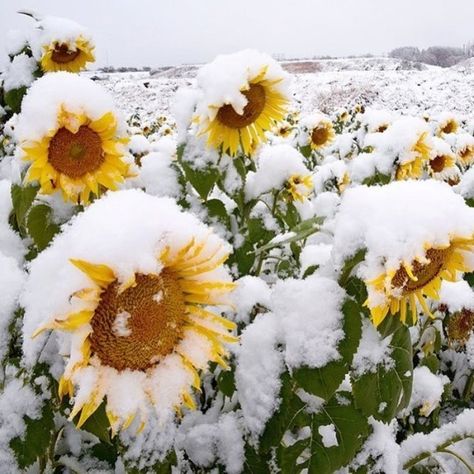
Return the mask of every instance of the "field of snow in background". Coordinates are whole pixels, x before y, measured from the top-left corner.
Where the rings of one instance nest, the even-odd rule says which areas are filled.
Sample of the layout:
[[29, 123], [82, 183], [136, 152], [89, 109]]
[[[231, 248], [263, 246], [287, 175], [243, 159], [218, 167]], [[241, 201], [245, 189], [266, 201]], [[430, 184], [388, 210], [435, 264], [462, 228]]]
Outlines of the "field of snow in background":
[[[418, 63], [409, 64], [396, 59], [384, 58], [358, 58], [354, 59], [343, 59], [308, 61], [304, 60], [287, 62], [282, 65], [293, 74], [293, 93], [295, 100], [301, 103], [299, 108], [304, 112], [319, 110], [328, 113], [340, 108], [362, 103], [377, 108], [395, 110], [408, 114], [435, 113], [448, 110], [460, 115], [473, 116], [474, 94], [474, 61], [468, 61], [449, 68], [422, 65]], [[172, 100], [177, 89], [191, 83], [200, 66], [178, 66], [180, 67], [161, 68], [151, 72], [116, 73], [90, 72], [86, 74], [99, 81], [114, 94], [118, 106], [127, 116], [136, 113], [143, 119], [151, 119], [161, 114], [169, 114]]]

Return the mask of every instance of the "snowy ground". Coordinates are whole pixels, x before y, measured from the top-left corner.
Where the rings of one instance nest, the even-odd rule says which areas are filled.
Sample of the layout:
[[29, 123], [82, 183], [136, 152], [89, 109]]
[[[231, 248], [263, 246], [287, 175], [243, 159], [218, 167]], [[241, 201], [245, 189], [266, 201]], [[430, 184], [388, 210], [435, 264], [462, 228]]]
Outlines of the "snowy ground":
[[[293, 94], [296, 101], [301, 102], [300, 108], [304, 111], [320, 110], [329, 113], [338, 108], [353, 105], [358, 102], [375, 107], [401, 111], [410, 114], [430, 113], [448, 110], [463, 115], [473, 115], [472, 106], [474, 102], [474, 65], [469, 62], [445, 69], [431, 66], [422, 66], [424, 70], [409, 69], [411, 66], [389, 58], [365, 58], [357, 59], [322, 60], [314, 61], [296, 61], [283, 64], [293, 75]], [[175, 93], [178, 88], [190, 84], [198, 68], [197, 66], [183, 66], [175, 68], [164, 68], [154, 72], [122, 73], [87, 73], [97, 79], [114, 94], [120, 108], [128, 115], [137, 113], [143, 118], [152, 118], [160, 114], [168, 114]]]

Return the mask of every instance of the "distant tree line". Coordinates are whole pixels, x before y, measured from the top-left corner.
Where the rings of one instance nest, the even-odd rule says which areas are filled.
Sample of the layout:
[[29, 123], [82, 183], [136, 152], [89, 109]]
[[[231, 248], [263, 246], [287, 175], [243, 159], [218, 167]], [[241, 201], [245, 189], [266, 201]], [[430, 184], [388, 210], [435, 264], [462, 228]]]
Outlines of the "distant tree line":
[[393, 49], [389, 54], [390, 57], [410, 61], [417, 62], [444, 67], [449, 67], [469, 58], [474, 57], [474, 41], [461, 47], [455, 47], [435, 46], [424, 49], [410, 46]]

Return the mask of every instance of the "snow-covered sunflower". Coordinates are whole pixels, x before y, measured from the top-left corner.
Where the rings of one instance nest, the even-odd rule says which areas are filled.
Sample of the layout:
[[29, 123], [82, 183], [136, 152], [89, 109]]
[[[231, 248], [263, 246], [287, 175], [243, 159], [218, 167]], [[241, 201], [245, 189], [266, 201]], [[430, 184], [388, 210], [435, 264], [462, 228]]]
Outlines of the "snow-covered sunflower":
[[222, 147], [222, 151], [234, 156], [241, 149], [244, 153], [250, 155], [257, 144], [266, 140], [265, 133], [285, 118], [289, 101], [288, 88], [288, 76], [278, 63], [265, 54], [250, 50], [246, 50], [234, 54], [218, 56], [214, 61], [201, 69], [197, 77], [197, 85], [200, 95], [193, 120], [198, 126], [198, 135], [206, 135], [208, 146], [218, 149]]
[[436, 124], [436, 132], [438, 135], [447, 134], [453, 134], [457, 132], [459, 128], [459, 123], [457, 119], [453, 115], [447, 112], [441, 114], [437, 117]]
[[305, 175], [295, 174], [290, 177], [286, 184], [286, 189], [291, 200], [296, 200], [302, 203], [309, 195], [313, 189], [313, 180], [310, 174]]
[[[34, 337], [46, 330], [53, 330], [65, 355], [65, 367], [59, 381], [59, 396], [67, 395], [74, 401], [70, 420], [79, 415], [76, 426], [81, 427], [105, 399], [107, 416], [113, 431], [127, 428], [139, 414], [135, 428], [140, 429], [146, 421], [151, 407], [159, 414], [179, 410], [183, 404], [190, 409], [196, 407], [192, 389], [200, 390], [200, 371], [206, 370], [210, 360], [227, 369], [225, 344], [238, 340], [230, 333], [236, 324], [222, 317], [216, 308], [229, 305], [227, 294], [235, 287], [223, 265], [231, 249], [194, 217], [183, 213], [170, 199], [153, 197], [135, 189], [109, 194], [93, 204], [72, 223], [32, 265], [25, 301], [26, 310], [25, 331], [27, 335], [36, 326]], [[49, 289], [49, 304], [32, 303], [38, 297], [41, 278]], [[57, 270], [55, 283], [47, 280], [53, 267]], [[33, 343], [25, 334], [26, 345]]]
[[445, 141], [437, 137], [432, 137], [432, 147], [430, 159], [427, 163], [427, 168], [430, 175], [435, 178], [442, 179], [446, 181], [453, 177], [457, 176], [459, 170], [456, 165], [456, 158], [449, 144]]
[[419, 178], [422, 176], [425, 162], [429, 159], [430, 153], [430, 147], [428, 143], [428, 132], [422, 132], [417, 138], [410, 150], [412, 157], [413, 158], [408, 161], [399, 162], [396, 172], [396, 180]]
[[123, 128], [119, 122], [119, 118], [107, 93], [92, 81], [69, 73], [54, 73], [46, 76], [35, 82], [24, 101], [17, 132], [24, 159], [31, 163], [26, 176], [26, 182], [38, 181], [44, 194], [61, 191], [65, 200], [77, 203], [88, 203], [91, 194], [98, 196], [103, 190], [110, 189], [115, 190], [129, 173], [129, 166], [123, 159], [125, 151], [123, 146], [127, 141]]
[[314, 150], [318, 150], [325, 147], [334, 141], [336, 135], [334, 129], [333, 125], [330, 119], [322, 114], [317, 113], [304, 118], [300, 121], [301, 131], [301, 135], [298, 141], [300, 145], [305, 146], [309, 145]]
[[70, 20], [56, 17], [46, 17], [39, 22], [39, 36], [38, 40], [39, 54], [38, 52], [41, 69], [45, 72], [49, 72], [66, 71], [76, 73], [86, 68], [87, 63], [95, 62], [94, 50], [95, 46], [84, 27]]
[[474, 161], [474, 137], [466, 133], [457, 135], [455, 147], [459, 164], [465, 167], [471, 165]]
[[411, 312], [413, 322], [417, 322], [417, 301], [426, 315], [432, 316], [424, 297], [439, 299], [439, 292], [443, 280], [450, 281], [456, 281], [459, 273], [468, 272], [474, 270], [474, 266], [469, 265], [464, 255], [474, 252], [474, 235], [463, 237], [455, 237], [450, 240], [449, 244], [441, 246], [430, 243], [425, 244], [425, 253], [416, 256], [412, 261], [403, 261], [398, 268], [391, 268], [374, 279], [366, 281], [367, 285], [372, 287], [376, 292], [385, 294], [386, 300], [384, 304], [370, 307], [374, 325], [379, 325], [385, 318], [389, 312], [393, 315], [399, 313], [402, 322], [406, 323], [407, 311], [408, 306]]
[[473, 271], [474, 267], [474, 209], [467, 206], [462, 198], [445, 183], [432, 180], [418, 181], [411, 180], [380, 186], [350, 188], [344, 193], [335, 229], [334, 253], [337, 261], [343, 262], [363, 246], [366, 250], [364, 261], [357, 270], [359, 277], [365, 281], [368, 293], [366, 304], [369, 308], [375, 325], [379, 325], [388, 314], [399, 315], [403, 322], [407, 322], [407, 311], [411, 311], [411, 321], [416, 322], [418, 313], [418, 304], [426, 315], [431, 315], [426, 298], [439, 299], [439, 292], [442, 281], [455, 281], [465, 272]]

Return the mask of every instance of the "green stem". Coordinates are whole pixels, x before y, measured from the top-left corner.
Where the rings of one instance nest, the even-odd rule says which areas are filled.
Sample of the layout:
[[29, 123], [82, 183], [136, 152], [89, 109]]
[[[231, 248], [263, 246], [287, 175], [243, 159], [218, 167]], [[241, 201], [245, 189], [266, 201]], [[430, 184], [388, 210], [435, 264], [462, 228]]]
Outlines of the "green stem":
[[412, 459], [408, 461], [403, 465], [403, 469], [408, 470], [414, 466], [418, 463], [432, 456], [436, 452], [441, 452], [445, 451], [447, 447], [455, 443], [468, 438], [474, 438], [474, 436], [468, 435], [464, 436], [460, 435], [457, 435], [443, 443], [436, 448], [434, 452], [428, 451], [430, 452], [424, 452], [420, 454]]
[[474, 383], [474, 371], [471, 371], [466, 382], [463, 392], [463, 400], [468, 401], [469, 401]]
[[467, 469], [469, 473], [470, 474], [474, 474], [474, 468], [461, 456], [457, 453], [448, 449], [443, 449], [438, 452], [450, 454], [452, 456], [458, 459]]

